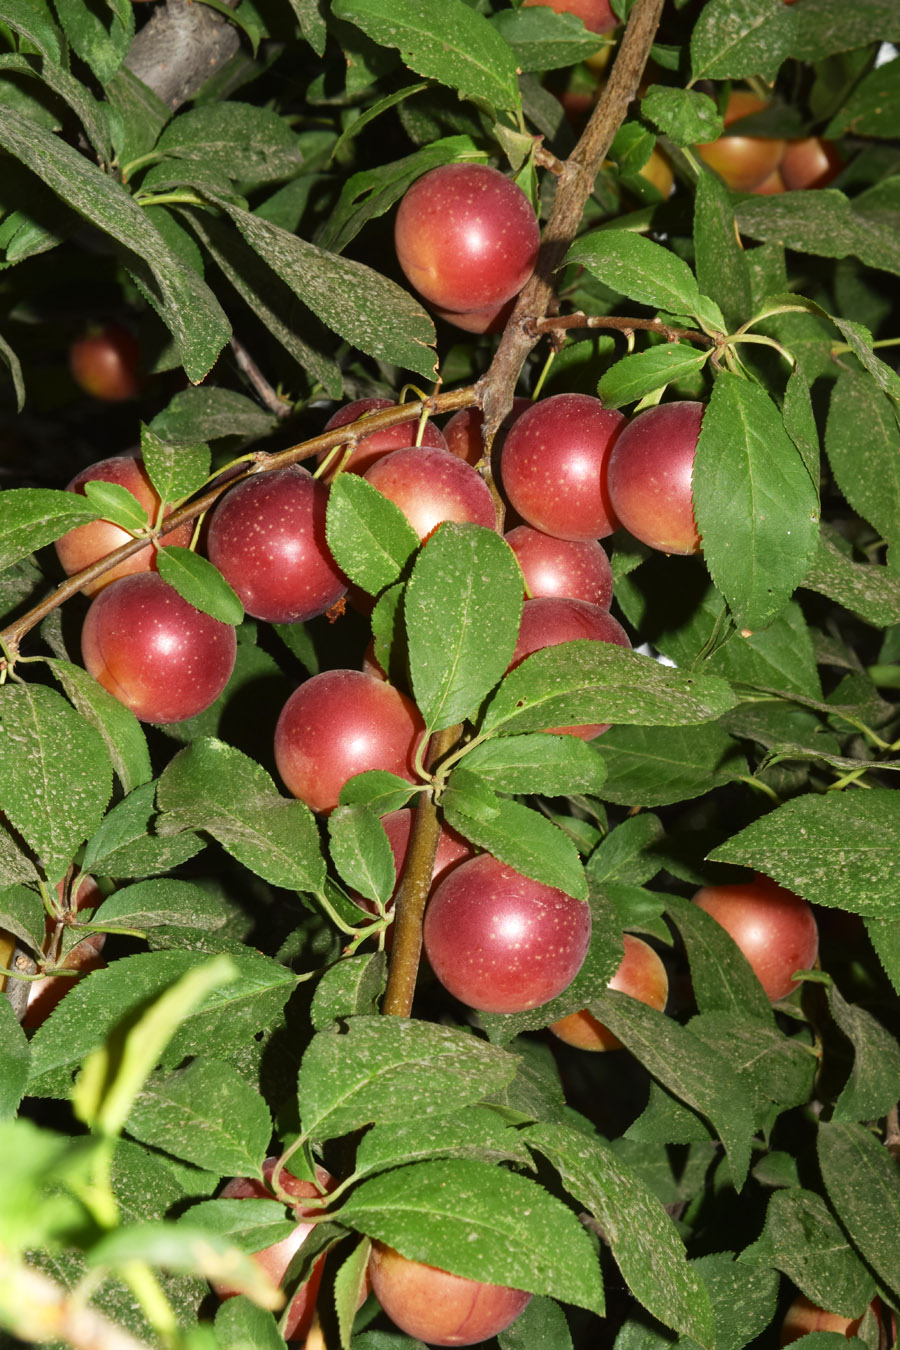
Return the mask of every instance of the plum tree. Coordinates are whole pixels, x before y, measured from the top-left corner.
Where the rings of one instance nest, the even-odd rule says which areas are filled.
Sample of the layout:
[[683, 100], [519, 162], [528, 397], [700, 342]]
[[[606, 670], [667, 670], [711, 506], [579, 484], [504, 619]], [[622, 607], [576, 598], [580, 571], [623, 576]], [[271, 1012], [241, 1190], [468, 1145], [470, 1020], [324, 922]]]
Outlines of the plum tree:
[[328, 610], [345, 592], [347, 583], [332, 557], [326, 541], [325, 524], [328, 490], [304, 468], [296, 465], [244, 480], [223, 497], [213, 514], [207, 540], [207, 554], [238, 594], [248, 614], [274, 623], [305, 621]]
[[607, 554], [599, 542], [563, 540], [522, 524], [507, 532], [505, 538], [519, 561], [531, 598], [569, 598], [582, 600], [608, 610], [612, 599], [613, 585], [611, 566]]
[[591, 923], [589, 907], [560, 890], [528, 878], [486, 852], [455, 866], [432, 894], [426, 913], [423, 935], [426, 954], [441, 984], [463, 1003], [486, 1012], [519, 1012], [541, 1005], [564, 990], [581, 968], [590, 939]]
[[503, 445], [500, 468], [503, 486], [514, 508], [527, 523], [544, 532], [568, 540], [592, 540], [606, 536], [616, 528], [617, 521], [607, 486], [607, 464], [616, 439], [626, 424], [622, 413], [604, 408], [600, 400], [587, 394], [567, 393], [552, 396], [534, 405], [516, 420]]
[[[623, 992], [660, 1011], [664, 1011], [668, 997], [668, 977], [666, 968], [656, 951], [646, 942], [626, 932], [623, 936], [624, 956], [607, 987]], [[600, 1052], [622, 1048], [622, 1042], [586, 1008], [550, 1024], [549, 1030], [564, 1042], [579, 1049]]]
[[276, 727], [274, 745], [277, 768], [288, 790], [316, 812], [330, 812], [337, 804], [342, 786], [354, 775], [377, 768], [416, 782], [415, 754], [425, 730], [423, 719], [411, 699], [384, 681], [360, 671], [331, 670], [310, 678], [291, 695], [280, 713]]
[[232, 673], [236, 656], [235, 628], [196, 609], [155, 572], [120, 578], [92, 601], [83, 626], [81, 642], [83, 662], [90, 673], [141, 720], [156, 723], [178, 722], [201, 713], [222, 693]]
[[472, 1280], [405, 1257], [385, 1243], [375, 1241], [368, 1266], [373, 1290], [383, 1309], [401, 1330], [433, 1346], [466, 1346], [478, 1344], [498, 1334], [513, 1323], [530, 1301], [532, 1294], [508, 1287]]
[[599, 34], [608, 33], [618, 26], [619, 20], [611, 8], [610, 0], [523, 0], [523, 7], [544, 5], [559, 13], [570, 13], [581, 19], [586, 28]]
[[749, 962], [770, 1000], [778, 1001], [798, 986], [792, 977], [795, 971], [813, 968], [818, 954], [818, 931], [814, 914], [807, 901], [758, 873], [753, 882], [703, 887], [693, 897], [695, 903], [713, 917], [728, 932]]
[[[321, 1212], [321, 1207], [304, 1205], [303, 1201], [318, 1198], [334, 1189], [337, 1184], [333, 1176], [322, 1167], [316, 1166], [317, 1183], [296, 1178], [283, 1168], [279, 1175], [279, 1188], [297, 1201], [292, 1205], [297, 1221], [293, 1231], [279, 1242], [254, 1253], [254, 1259], [275, 1283], [280, 1283], [292, 1260], [316, 1225], [305, 1220]], [[326, 1259], [324, 1255], [317, 1259], [309, 1276], [292, 1298], [284, 1325], [285, 1340], [300, 1342], [306, 1338], [313, 1320], [316, 1302]], [[252, 1178], [235, 1178], [226, 1183], [218, 1195], [222, 1199], [270, 1199], [275, 1196], [270, 1184], [279, 1158], [271, 1156], [263, 1162], [263, 1180]], [[225, 1285], [215, 1284], [214, 1291], [223, 1301], [239, 1292]]]
[[365, 479], [399, 507], [421, 540], [427, 538], [437, 526], [444, 521], [469, 522], [493, 529], [496, 516], [493, 499], [485, 482], [469, 464], [446, 450], [410, 447], [398, 450], [374, 463], [364, 474]]
[[[728, 186], [736, 191], [751, 192], [760, 187], [780, 167], [786, 144], [782, 139], [736, 134], [725, 134], [711, 142], [699, 144], [696, 148], [701, 157], [720, 175]], [[765, 100], [747, 90], [735, 89], [730, 94], [723, 119], [726, 128], [743, 119], [764, 110], [768, 105]]]
[[[546, 647], [582, 639], [630, 647], [630, 640], [619, 622], [600, 606], [578, 599], [547, 597], [528, 600], [524, 603], [517, 642], [510, 666], [511, 670], [528, 656]], [[554, 733], [573, 735], [585, 740], [593, 739], [609, 728], [609, 724], [585, 724], [552, 728]]]
[[394, 237], [398, 261], [409, 281], [429, 303], [456, 313], [483, 311], [502, 305], [519, 291], [535, 267], [540, 235], [537, 219], [525, 193], [511, 180], [485, 164], [458, 164], [443, 165], [426, 173], [411, 186], [402, 199], [397, 212]]
[[690, 554], [700, 551], [700, 538], [695, 524], [691, 483], [694, 461], [705, 405], [694, 400], [656, 405], [631, 420], [619, 436], [609, 458], [608, 489], [613, 508], [621, 524], [643, 543], [667, 553]]
[[[415, 444], [418, 423], [410, 421], [361, 436], [349, 457], [345, 459], [339, 454], [335, 456], [333, 450], [319, 451], [316, 459], [321, 464], [329, 455], [334, 457], [322, 481], [330, 482], [340, 466], [341, 471], [362, 474], [381, 457], [397, 449], [409, 447]], [[370, 413], [394, 406], [390, 399], [377, 397], [354, 400], [336, 411], [326, 423], [325, 430], [329, 431], [353, 422]], [[448, 448], [443, 433], [430, 418], [425, 424], [421, 444], [435, 448]]]
[[787, 141], [779, 169], [786, 190], [797, 190], [826, 187], [837, 175], [843, 166], [842, 157], [833, 143], [816, 136]]
[[[80, 471], [68, 484], [66, 490], [84, 495], [84, 485], [89, 482], [106, 482], [125, 487], [146, 510], [151, 523], [155, 522], [160, 508], [160, 498], [152, 484], [140, 456], [136, 454], [111, 457], [97, 462]], [[56, 541], [55, 546], [60, 563], [67, 575], [74, 575], [131, 540], [132, 536], [123, 528], [109, 521], [100, 519], [73, 528]], [[93, 595], [121, 577], [155, 569], [155, 546], [148, 545], [82, 587], [84, 595]], [[175, 544], [185, 547], [191, 542], [192, 524], [187, 523], [158, 538], [160, 547]], [[167, 507], [163, 515], [168, 515], [172, 507]]]
[[74, 380], [87, 393], [99, 400], [109, 402], [121, 402], [136, 398], [140, 391], [141, 383], [138, 374], [140, 347], [133, 335], [120, 324], [109, 324], [100, 331], [86, 334], [72, 343], [69, 350], [69, 367]]

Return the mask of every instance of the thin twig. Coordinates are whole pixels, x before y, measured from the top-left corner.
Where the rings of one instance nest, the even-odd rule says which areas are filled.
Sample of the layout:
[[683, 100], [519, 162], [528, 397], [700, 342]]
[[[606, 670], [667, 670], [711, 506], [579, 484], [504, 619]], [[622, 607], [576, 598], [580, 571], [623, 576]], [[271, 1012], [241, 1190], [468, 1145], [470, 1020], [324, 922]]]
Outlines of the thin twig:
[[288, 418], [292, 412], [291, 404], [276, 392], [266, 379], [259, 367], [242, 342], [233, 333], [229, 340], [237, 365], [247, 378], [265, 407], [281, 420]]
[[564, 316], [557, 316], [524, 322], [525, 331], [537, 337], [556, 330], [584, 327], [594, 329], [603, 328], [621, 332], [627, 335], [636, 331], [648, 331], [661, 334], [670, 342], [687, 341], [709, 346], [716, 346], [716, 339], [698, 330], [674, 327], [656, 319], [643, 319], [625, 316], [589, 315], [580, 312]]

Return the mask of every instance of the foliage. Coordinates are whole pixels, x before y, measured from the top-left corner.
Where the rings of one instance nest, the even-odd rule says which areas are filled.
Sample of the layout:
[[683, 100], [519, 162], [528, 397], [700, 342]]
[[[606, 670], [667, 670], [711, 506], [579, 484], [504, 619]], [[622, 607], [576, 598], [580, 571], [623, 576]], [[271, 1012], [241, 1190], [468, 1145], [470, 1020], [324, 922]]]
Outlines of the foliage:
[[[584, 140], [603, 160], [551, 278], [558, 298], [513, 372], [494, 359], [500, 340], [433, 321], [396, 266], [389, 229], [394, 206], [421, 174], [450, 162], [490, 163], [516, 178], [546, 223], [577, 139], [557, 96], [596, 90], [596, 47], [622, 48], [655, 1], [617, 4], [628, 25], [601, 40], [573, 16], [496, 0], [250, 0], [226, 4], [0, 0], [0, 966], [0, 1323], [9, 1344], [98, 1345], [75, 1316], [82, 1299], [116, 1345], [195, 1350], [281, 1346], [281, 1298], [250, 1257], [287, 1233], [285, 1202], [216, 1200], [224, 1178], [256, 1177], [274, 1152], [302, 1179], [324, 1162], [339, 1184], [285, 1278], [289, 1293], [328, 1251], [318, 1317], [329, 1349], [414, 1348], [369, 1299], [356, 1311], [370, 1238], [445, 1270], [536, 1294], [523, 1318], [488, 1344], [498, 1347], [771, 1347], [795, 1291], [854, 1319], [876, 1298], [900, 1307], [900, 1006], [900, 798], [893, 798], [900, 732], [900, 379], [892, 364], [898, 329], [900, 15], [893, 0], [669, 0], [624, 125], [601, 103]], [[145, 726], [82, 669], [77, 635], [87, 604], [48, 546], [77, 524], [111, 518], [143, 542], [161, 529], [125, 489], [63, 492], [77, 469], [138, 446], [171, 524], [201, 520], [235, 476], [322, 457], [362, 431], [322, 432], [339, 398], [388, 397], [369, 428], [511, 398], [596, 390], [628, 415], [671, 397], [707, 403], [692, 482], [702, 555], [665, 558], [620, 531], [609, 539], [617, 613], [638, 650], [582, 642], [538, 651], [510, 672], [524, 595], [517, 565], [495, 531], [445, 523], [422, 545], [398, 509], [357, 476], [338, 475], [328, 501], [327, 542], [360, 602], [303, 623], [256, 622], [197, 547], [161, 552], [159, 571], [189, 602], [238, 630], [236, 669], [221, 698], [188, 722]], [[591, 904], [592, 946], [575, 982], [543, 1008], [478, 1016], [420, 970], [415, 1003], [382, 1016], [387, 973], [409, 950], [384, 938], [395, 867], [379, 818], [409, 801], [525, 875]], [[373, 633], [377, 660], [416, 700], [439, 756], [418, 760], [415, 782], [377, 771], [352, 778], [327, 822], [282, 792], [272, 751], [276, 719], [291, 690], [317, 671], [358, 665]], [[817, 906], [822, 965], [773, 1010], [736, 944], [687, 901], [699, 885], [747, 879], [753, 868]], [[834, 139], [844, 164], [830, 186], [767, 196], [732, 193], [695, 153], [695, 142], [715, 138], [732, 81], [772, 97], [755, 135]], [[140, 399], [103, 405], [78, 390], [65, 361], [73, 339], [115, 320], [141, 340]], [[225, 46], [213, 75], [202, 35], [182, 94], [160, 96], [147, 57], [154, 29], [193, 10]], [[627, 928], [651, 939], [670, 970], [667, 1013], [607, 990]], [[22, 1028], [28, 985], [90, 935], [105, 935], [104, 967], [77, 981], [41, 1026]], [[589, 1005], [626, 1047], [595, 1057], [557, 1042], [545, 1028]], [[640, 174], [659, 148], [675, 168], [671, 196]], [[872, 1350], [888, 1346], [891, 1332], [869, 1313], [856, 1335]], [[609, 722], [612, 730], [588, 743], [547, 729]], [[102, 899], [78, 909], [79, 877], [91, 873]], [[409, 862], [403, 898], [422, 888], [422, 861]], [[209, 1281], [241, 1293], [218, 1308]]]

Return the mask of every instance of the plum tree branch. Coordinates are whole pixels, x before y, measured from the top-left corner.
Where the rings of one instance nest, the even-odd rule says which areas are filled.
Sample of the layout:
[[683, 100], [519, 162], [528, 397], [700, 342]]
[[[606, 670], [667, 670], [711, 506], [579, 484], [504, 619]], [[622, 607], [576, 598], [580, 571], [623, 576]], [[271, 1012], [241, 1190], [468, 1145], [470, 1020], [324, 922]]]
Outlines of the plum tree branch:
[[582, 312], [569, 315], [550, 317], [526, 322], [526, 331], [538, 336], [554, 331], [573, 328], [608, 329], [626, 334], [637, 331], [647, 331], [661, 334], [670, 342], [687, 341], [713, 347], [717, 339], [699, 330], [674, 327], [659, 320], [607, 315], [588, 315]]
[[545, 227], [535, 272], [523, 288], [487, 374], [480, 383], [487, 453], [496, 433], [512, 405], [515, 386], [525, 360], [539, 339], [532, 328], [547, 315], [554, 295], [555, 275], [578, 229], [596, 177], [616, 133], [637, 90], [656, 32], [664, 0], [635, 0], [610, 78], [583, 134], [557, 180], [557, 189], [550, 217]]

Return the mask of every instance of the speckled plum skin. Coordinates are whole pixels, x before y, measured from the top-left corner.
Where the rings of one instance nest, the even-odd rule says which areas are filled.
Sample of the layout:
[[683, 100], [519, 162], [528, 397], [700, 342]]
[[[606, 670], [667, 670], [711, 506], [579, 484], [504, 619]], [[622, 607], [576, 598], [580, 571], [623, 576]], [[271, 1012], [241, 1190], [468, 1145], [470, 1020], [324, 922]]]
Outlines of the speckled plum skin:
[[[474, 466], [484, 457], [483, 430], [483, 412], [478, 408], [473, 406], [458, 410], [443, 427], [447, 445], [451, 453]], [[532, 404], [531, 398], [516, 395], [511, 409], [503, 421], [494, 440], [492, 458], [496, 459], [498, 451], [510, 427]]]
[[[457, 863], [473, 856], [473, 847], [446, 823], [442, 822], [432, 874], [432, 890]], [[408, 852], [414, 815], [413, 809], [403, 808], [387, 814], [381, 818], [381, 823], [387, 835], [393, 856], [398, 880], [402, 875]], [[369, 913], [376, 913], [376, 904], [354, 893], [355, 900]], [[386, 947], [390, 951], [393, 941], [393, 926], [386, 932]], [[386, 906], [390, 914], [397, 887]]]
[[[298, 1220], [294, 1231], [279, 1242], [254, 1253], [254, 1259], [276, 1283], [280, 1283], [291, 1261], [315, 1225], [302, 1220], [308, 1215], [318, 1211], [297, 1203], [293, 1207]], [[314, 1264], [310, 1277], [299, 1289], [292, 1300], [284, 1331], [285, 1339], [299, 1342], [307, 1336], [313, 1320], [316, 1301], [325, 1263], [324, 1255]], [[218, 1196], [222, 1199], [273, 1199], [273, 1193], [269, 1185], [277, 1160], [274, 1156], [263, 1162], [264, 1182], [257, 1179], [237, 1178], [227, 1182]], [[311, 1181], [299, 1180], [283, 1169], [279, 1178], [282, 1189], [300, 1202], [320, 1196], [321, 1192]], [[335, 1188], [336, 1181], [323, 1167], [316, 1168], [319, 1186], [326, 1192]], [[238, 1291], [222, 1285], [214, 1285], [218, 1298], [224, 1300], [235, 1295]]]
[[[607, 987], [624, 993], [660, 1011], [665, 1009], [668, 996], [668, 976], [661, 958], [649, 944], [626, 932], [623, 936], [624, 954], [619, 966]], [[574, 1047], [594, 1052], [602, 1052], [622, 1048], [622, 1042], [588, 1010], [584, 1009], [551, 1024], [549, 1030], [566, 1043]]]
[[[536, 598], [524, 602], [519, 633], [510, 668], [514, 668], [529, 655], [546, 647], [582, 639], [608, 643], [630, 648], [631, 644], [622, 626], [606, 610], [582, 600], [557, 598]], [[585, 740], [593, 739], [609, 728], [609, 724], [583, 724], [549, 729], [557, 734], [570, 734]]]
[[587, 29], [599, 34], [610, 32], [618, 26], [619, 20], [612, 11], [609, 0], [523, 0], [523, 8], [538, 5], [544, 5], [559, 13], [570, 13], [580, 18]]
[[246, 479], [228, 492], [218, 504], [210, 524], [207, 545], [208, 556], [238, 594], [248, 614], [265, 621], [283, 623], [305, 621], [325, 612], [342, 597], [348, 584], [333, 559], [326, 542], [325, 523], [328, 492], [306, 469], [296, 465]]
[[712, 916], [731, 936], [749, 962], [770, 1000], [776, 1001], [787, 996], [798, 984], [792, 978], [794, 971], [814, 968], [818, 953], [818, 930], [812, 908], [805, 899], [781, 887], [767, 877], [758, 874], [751, 883], [703, 887], [693, 896], [694, 902]]
[[608, 610], [613, 596], [613, 582], [610, 562], [605, 550], [596, 540], [584, 541], [563, 540], [522, 524], [504, 535], [519, 562], [531, 598], [562, 598], [579, 599]]
[[445, 521], [468, 522], [494, 529], [496, 514], [490, 491], [475, 470], [463, 460], [445, 450], [421, 447], [397, 450], [376, 462], [364, 475], [365, 479], [399, 507], [420, 539], [426, 539], [439, 524]]
[[658, 405], [638, 414], [620, 434], [609, 460], [608, 485], [612, 504], [621, 524], [642, 542], [665, 553], [684, 555], [698, 553], [701, 543], [694, 517], [692, 489], [693, 464], [706, 405], [693, 400]]
[[448, 164], [429, 171], [412, 185], [402, 199], [395, 219], [395, 245], [398, 261], [410, 283], [429, 302], [445, 310], [458, 313], [488, 310], [502, 305], [519, 291], [533, 270], [541, 238], [537, 219], [525, 193], [510, 179], [492, 167], [479, 164]]
[[375, 1241], [368, 1267], [373, 1290], [383, 1309], [402, 1331], [433, 1346], [472, 1346], [492, 1338], [514, 1322], [531, 1299], [531, 1294], [507, 1287], [471, 1280], [407, 1258], [382, 1242]]
[[154, 572], [118, 579], [92, 602], [82, 630], [82, 656], [87, 670], [142, 721], [163, 724], [185, 720], [205, 710], [223, 691], [232, 672], [236, 654], [235, 629], [194, 608]]
[[330, 812], [338, 803], [341, 788], [350, 777], [369, 770], [384, 770], [416, 782], [414, 763], [416, 749], [424, 731], [424, 721], [412, 700], [384, 681], [360, 671], [336, 670], [319, 673], [300, 686], [288, 699], [278, 719], [275, 734], [275, 756], [278, 770], [288, 790], [316, 812]]
[[[150, 521], [154, 521], [159, 509], [160, 499], [139, 456], [123, 455], [106, 458], [78, 472], [65, 489], [84, 496], [84, 483], [102, 481], [125, 487], [147, 511]], [[60, 564], [70, 577], [131, 540], [132, 536], [125, 530], [109, 521], [97, 520], [75, 527], [60, 538], [55, 545]], [[125, 576], [155, 570], [156, 549], [149, 544], [82, 588], [84, 595], [95, 595], [113, 581]], [[187, 523], [159, 538], [159, 544], [186, 546], [191, 542], [192, 524]]]
[[[342, 471], [362, 475], [379, 459], [397, 449], [414, 446], [419, 422], [412, 420], [361, 437], [349, 458], [344, 460], [340, 451], [333, 459], [330, 467], [321, 480], [326, 483], [332, 480], [339, 465]], [[354, 401], [336, 411], [325, 425], [326, 431], [350, 424], [367, 414], [395, 406], [390, 399], [373, 397]], [[430, 418], [425, 425], [421, 443], [427, 447], [447, 449], [447, 444], [443, 433]], [[317, 453], [317, 462], [321, 462], [334, 452], [330, 450]]]
[[538, 1006], [561, 993], [578, 973], [588, 948], [592, 923], [588, 906], [559, 890], [526, 877], [489, 854], [483, 854], [455, 866], [433, 893], [425, 914], [424, 946], [437, 978], [456, 999], [484, 1012], [508, 1013], [524, 1011]]
[[504, 441], [500, 466], [503, 487], [513, 507], [528, 524], [548, 534], [569, 540], [591, 540], [606, 537], [618, 524], [607, 486], [607, 462], [626, 420], [620, 412], [604, 409], [599, 399], [582, 393], [557, 394], [532, 406], [519, 417]]

